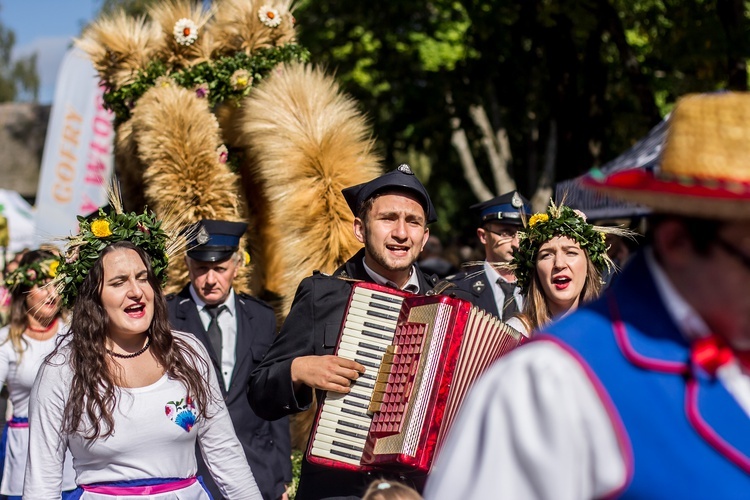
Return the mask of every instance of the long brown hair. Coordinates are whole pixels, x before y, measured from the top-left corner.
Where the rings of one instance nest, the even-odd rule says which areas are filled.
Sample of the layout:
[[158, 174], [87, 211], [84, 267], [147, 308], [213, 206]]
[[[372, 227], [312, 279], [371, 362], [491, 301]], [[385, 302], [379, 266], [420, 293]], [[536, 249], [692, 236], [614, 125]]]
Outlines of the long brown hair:
[[[64, 411], [63, 430], [69, 433], [81, 432], [87, 440], [110, 436], [114, 431], [113, 413], [119, 393], [116, 374], [113, 374], [107, 363], [106, 344], [109, 319], [100, 300], [104, 274], [103, 257], [112, 251], [126, 249], [135, 251], [146, 266], [149, 283], [154, 290], [154, 316], [147, 332], [151, 339], [150, 352], [171, 378], [181, 381], [196, 404], [201, 417], [208, 418], [206, 410], [210, 400], [215, 399], [201, 374], [209, 369], [207, 362], [188, 344], [179, 338], [173, 336], [169, 326], [166, 302], [159, 283], [155, 276], [146, 253], [128, 241], [121, 241], [108, 246], [102, 252], [81, 286], [74, 306], [71, 325], [68, 361], [73, 372], [69, 398]], [[89, 429], [81, 429], [84, 413], [91, 425]]]
[[[14, 350], [21, 359], [28, 344], [23, 337], [23, 333], [25, 332], [29, 325], [28, 315], [31, 313], [26, 303], [27, 294], [34, 288], [20, 283], [11, 290], [11, 299], [9, 329], [8, 337], [5, 342], [10, 341]], [[55, 255], [48, 251], [39, 249], [30, 251], [24, 254], [19, 263], [19, 267], [27, 265], [31, 263], [54, 259]], [[58, 319], [64, 315], [59, 309], [57, 315]]]
[[[545, 325], [551, 321], [552, 317], [547, 299], [540, 281], [536, 268], [532, 274], [533, 277], [530, 282], [528, 292], [524, 300], [523, 312], [517, 316], [525, 325], [529, 333]], [[602, 289], [602, 282], [600, 273], [589, 257], [588, 252], [584, 249], [582, 249], [586, 257], [587, 265], [586, 276], [583, 287], [579, 296], [579, 306], [597, 298], [600, 294]]]

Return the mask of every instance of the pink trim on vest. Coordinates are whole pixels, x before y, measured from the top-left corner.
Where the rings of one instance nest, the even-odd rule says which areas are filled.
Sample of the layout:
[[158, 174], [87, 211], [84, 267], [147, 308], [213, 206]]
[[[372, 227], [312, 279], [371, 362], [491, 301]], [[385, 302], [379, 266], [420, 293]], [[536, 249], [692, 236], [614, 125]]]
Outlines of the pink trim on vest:
[[179, 490], [195, 484], [198, 480], [194, 477], [184, 479], [162, 484], [142, 486], [106, 486], [82, 485], [81, 488], [86, 491], [106, 495], [120, 495], [145, 496], [155, 494], [166, 493]]
[[636, 366], [649, 370], [675, 374], [683, 374], [688, 371], [688, 367], [687, 363], [662, 360], [645, 356], [637, 352], [633, 347], [628, 337], [626, 329], [621, 319], [614, 294], [611, 294], [608, 301], [612, 318], [612, 326], [616, 343], [618, 347], [626, 359]]
[[696, 379], [692, 378], [686, 382], [685, 407], [685, 411], [689, 422], [699, 435], [722, 455], [745, 471], [746, 473], [750, 474], [750, 459], [723, 439], [702, 417], [698, 408], [698, 399], [699, 385]]
[[580, 354], [561, 340], [557, 338], [546, 334], [541, 333], [534, 336], [533, 342], [540, 340], [549, 341], [563, 349], [569, 355], [577, 361], [592, 384], [611, 421], [615, 433], [626, 470], [626, 474], [625, 479], [622, 485], [611, 492], [604, 495], [604, 498], [616, 498], [620, 496], [629, 485], [634, 475], [634, 461], [631, 443], [625, 427], [613, 402], [604, 386], [598, 378], [593, 370], [587, 363]]
[[28, 428], [30, 423], [26, 422], [19, 422], [7, 421], [6, 425], [10, 428]]

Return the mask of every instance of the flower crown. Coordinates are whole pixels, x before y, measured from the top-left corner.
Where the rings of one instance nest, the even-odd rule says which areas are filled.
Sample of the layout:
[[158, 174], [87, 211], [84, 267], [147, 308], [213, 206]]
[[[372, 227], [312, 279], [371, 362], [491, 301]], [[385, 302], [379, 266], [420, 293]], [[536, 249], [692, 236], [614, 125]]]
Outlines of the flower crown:
[[565, 236], [574, 240], [587, 252], [588, 256], [600, 274], [615, 266], [607, 253], [606, 234], [610, 233], [622, 235], [628, 235], [629, 231], [618, 228], [613, 228], [596, 226], [587, 222], [585, 214], [564, 205], [556, 205], [552, 201], [545, 213], [537, 213], [531, 216], [524, 230], [518, 232], [519, 248], [515, 251], [512, 263], [519, 286], [526, 293], [536, 267], [536, 259], [538, 251], [541, 245], [556, 236]]
[[39, 260], [20, 266], [8, 275], [5, 280], [5, 285], [8, 289], [13, 290], [21, 285], [30, 288], [36, 285], [42, 285], [46, 284], [47, 280], [56, 277], [58, 268], [60, 262], [54, 258], [46, 258], [48, 259]]
[[161, 221], [157, 220], [154, 214], [145, 210], [143, 214], [124, 213], [119, 209], [115, 209], [115, 213], [107, 214], [100, 208], [98, 215], [93, 221], [78, 215], [79, 227], [78, 235], [69, 237], [64, 254], [60, 258], [54, 283], [64, 307], [72, 307], [82, 283], [106, 246], [122, 241], [129, 241], [146, 252], [150, 258], [153, 271], [158, 280], [165, 284], [167, 278], [168, 250], [169, 235], [161, 227]]

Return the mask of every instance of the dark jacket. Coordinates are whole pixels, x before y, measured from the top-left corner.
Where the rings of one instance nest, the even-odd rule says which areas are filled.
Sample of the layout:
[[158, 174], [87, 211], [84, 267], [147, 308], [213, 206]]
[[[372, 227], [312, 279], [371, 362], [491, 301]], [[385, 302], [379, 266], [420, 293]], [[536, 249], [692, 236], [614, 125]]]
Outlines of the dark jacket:
[[[338, 339], [345, 310], [350, 296], [353, 280], [372, 282], [363, 265], [364, 250], [360, 250], [331, 276], [319, 273], [304, 279], [300, 284], [290, 311], [277, 337], [260, 365], [251, 374], [248, 390], [249, 401], [256, 413], [264, 418], [273, 419], [308, 409], [312, 402], [312, 389], [303, 385], [295, 394], [291, 378], [291, 364], [294, 359], [301, 356], [333, 354]], [[372, 478], [367, 475], [316, 466], [303, 459], [302, 473], [297, 499], [361, 496]], [[420, 294], [430, 291], [437, 280], [418, 271]], [[324, 391], [319, 391], [318, 400], [322, 397]]]
[[[284, 418], [273, 422], [268, 422], [255, 414], [248, 403], [246, 389], [250, 373], [260, 363], [274, 339], [276, 330], [276, 319], [273, 311], [266, 303], [244, 294], [235, 294], [235, 304], [237, 321], [236, 360], [229, 387], [226, 387], [221, 373], [220, 362], [213, 350], [201, 321], [197, 307], [191, 296], [188, 285], [179, 294], [167, 296], [170, 323], [173, 329], [191, 333], [201, 341], [208, 351], [215, 370], [237, 435], [243, 446], [247, 459], [260, 490], [266, 500], [279, 498], [285, 492], [285, 483], [291, 482], [291, 449], [288, 419]], [[222, 498], [219, 490], [213, 482], [201, 457], [198, 452], [198, 472], [202, 477], [215, 499]]]
[[482, 265], [469, 267], [447, 280], [455, 285], [455, 288], [450, 288], [449, 292], [456, 295], [459, 298], [469, 301], [474, 305], [502, 319], [499, 313], [492, 288], [492, 284], [488, 279]]

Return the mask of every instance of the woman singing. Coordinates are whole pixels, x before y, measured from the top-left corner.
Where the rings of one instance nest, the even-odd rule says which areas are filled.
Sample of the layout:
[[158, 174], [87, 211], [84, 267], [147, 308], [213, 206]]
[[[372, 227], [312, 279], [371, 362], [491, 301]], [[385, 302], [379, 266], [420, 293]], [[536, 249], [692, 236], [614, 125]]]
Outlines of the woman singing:
[[24, 488], [24, 499], [49, 499], [60, 495], [64, 452], [68, 446], [74, 458], [78, 498], [104, 500], [138, 496], [154, 500], [211, 498], [196, 476], [195, 444], [197, 440], [208, 468], [225, 497], [233, 499], [261, 499], [260, 494], [226, 410], [214, 372], [209, 368], [205, 349], [188, 335], [170, 331], [161, 285], [166, 273], [168, 236], [151, 214], [125, 214], [118, 210], [112, 216], [100, 211], [99, 218], [91, 222], [80, 218], [80, 234], [70, 239], [56, 279], [64, 304], [74, 304], [69, 339], [42, 368], [31, 395], [29, 457]]

